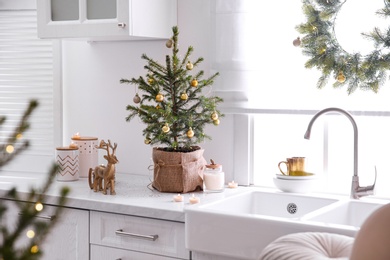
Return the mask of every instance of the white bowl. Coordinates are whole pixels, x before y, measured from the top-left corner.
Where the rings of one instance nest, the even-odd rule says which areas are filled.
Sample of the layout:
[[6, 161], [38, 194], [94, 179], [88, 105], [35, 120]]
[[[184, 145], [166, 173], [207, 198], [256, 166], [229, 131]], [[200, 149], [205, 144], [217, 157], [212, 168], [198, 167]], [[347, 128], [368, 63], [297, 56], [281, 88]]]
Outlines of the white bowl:
[[312, 191], [316, 186], [318, 182], [318, 178], [304, 179], [283, 179], [275, 177], [274, 178], [273, 180], [275, 185], [279, 190], [286, 192], [301, 193], [307, 193]]

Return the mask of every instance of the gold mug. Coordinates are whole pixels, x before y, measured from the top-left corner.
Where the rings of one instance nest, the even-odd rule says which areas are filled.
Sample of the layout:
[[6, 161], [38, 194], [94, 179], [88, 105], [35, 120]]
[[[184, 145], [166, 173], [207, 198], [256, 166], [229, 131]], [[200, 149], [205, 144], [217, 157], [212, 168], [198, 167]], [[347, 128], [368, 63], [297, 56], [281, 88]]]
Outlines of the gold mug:
[[[309, 175], [309, 174], [305, 172], [305, 157], [290, 157], [292, 158], [287, 158], [286, 161], [283, 161], [279, 162], [278, 167], [280, 171], [283, 175], [298, 176], [300, 176]], [[284, 164], [285, 164], [287, 168], [287, 172], [285, 172], [281, 169], [281, 165]]]

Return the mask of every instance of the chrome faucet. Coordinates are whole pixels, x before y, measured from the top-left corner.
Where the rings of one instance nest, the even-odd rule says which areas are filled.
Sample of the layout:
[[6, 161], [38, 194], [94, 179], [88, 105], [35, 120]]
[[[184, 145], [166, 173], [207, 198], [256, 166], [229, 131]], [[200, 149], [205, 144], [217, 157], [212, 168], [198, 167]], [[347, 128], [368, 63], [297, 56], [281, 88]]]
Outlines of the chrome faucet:
[[305, 139], [310, 139], [311, 129], [313, 124], [317, 118], [323, 114], [330, 112], [337, 112], [344, 115], [349, 119], [352, 124], [354, 133], [354, 170], [352, 179], [351, 194], [351, 198], [355, 199], [359, 199], [359, 198], [364, 196], [373, 195], [374, 193], [375, 186], [377, 174], [376, 167], [375, 168], [375, 177], [374, 184], [369, 186], [363, 187], [359, 187], [358, 166], [358, 130], [357, 125], [351, 114], [344, 110], [339, 108], [327, 108], [320, 111], [316, 114], [314, 116], [309, 123], [307, 130], [304, 136]]

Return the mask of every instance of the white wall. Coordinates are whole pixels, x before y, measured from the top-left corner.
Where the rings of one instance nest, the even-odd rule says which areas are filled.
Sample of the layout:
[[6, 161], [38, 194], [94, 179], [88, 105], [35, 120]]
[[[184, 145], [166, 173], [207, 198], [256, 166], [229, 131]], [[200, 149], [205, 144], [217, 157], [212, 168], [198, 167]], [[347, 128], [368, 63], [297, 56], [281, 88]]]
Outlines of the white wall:
[[[151, 146], [144, 145], [142, 133], [143, 126], [137, 118], [129, 123], [124, 121], [127, 114], [126, 105], [131, 103], [135, 92], [134, 86], [119, 84], [120, 78], [131, 78], [147, 74], [143, 67], [146, 63], [140, 58], [143, 53], [161, 62], [165, 61], [165, 55], [170, 53], [170, 49], [165, 47], [165, 41], [96, 42], [91, 44], [84, 41], [63, 41], [63, 69], [64, 135], [63, 139], [64, 145], [69, 144], [71, 136], [77, 131], [83, 136], [94, 136], [100, 139], [109, 139], [118, 143], [117, 156], [120, 162], [117, 166], [117, 171], [126, 173], [149, 174], [147, 168], [150, 163], [151, 153]], [[210, 1], [206, 0], [182, 0], [178, 1], [179, 46], [183, 54], [189, 45], [195, 46], [194, 56], [206, 58], [201, 67], [207, 75], [210, 69], [212, 48], [211, 44]], [[208, 161], [211, 157], [219, 163], [223, 164], [228, 180], [232, 178], [233, 160], [233, 115], [227, 115], [218, 127], [212, 126], [207, 127], [207, 133], [213, 136], [213, 140], [200, 145], [205, 148], [205, 157]]]

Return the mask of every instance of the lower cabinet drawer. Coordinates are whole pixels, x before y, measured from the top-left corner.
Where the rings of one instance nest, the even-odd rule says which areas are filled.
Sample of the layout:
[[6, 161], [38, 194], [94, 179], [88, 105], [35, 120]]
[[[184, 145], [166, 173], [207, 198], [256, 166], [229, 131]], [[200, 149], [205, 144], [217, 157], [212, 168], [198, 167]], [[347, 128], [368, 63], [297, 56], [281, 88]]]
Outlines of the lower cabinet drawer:
[[94, 260], [137, 260], [135, 259], [144, 260], [168, 260], [168, 259], [172, 260], [172, 257], [168, 257], [155, 255], [146, 253], [138, 252], [127, 250], [115, 248], [106, 247], [97, 245], [91, 245], [91, 259]]
[[185, 249], [185, 230], [184, 223], [153, 219], [101, 212], [90, 211], [90, 244], [105, 246], [157, 255], [179, 258], [184, 259], [189, 259], [190, 252]]

